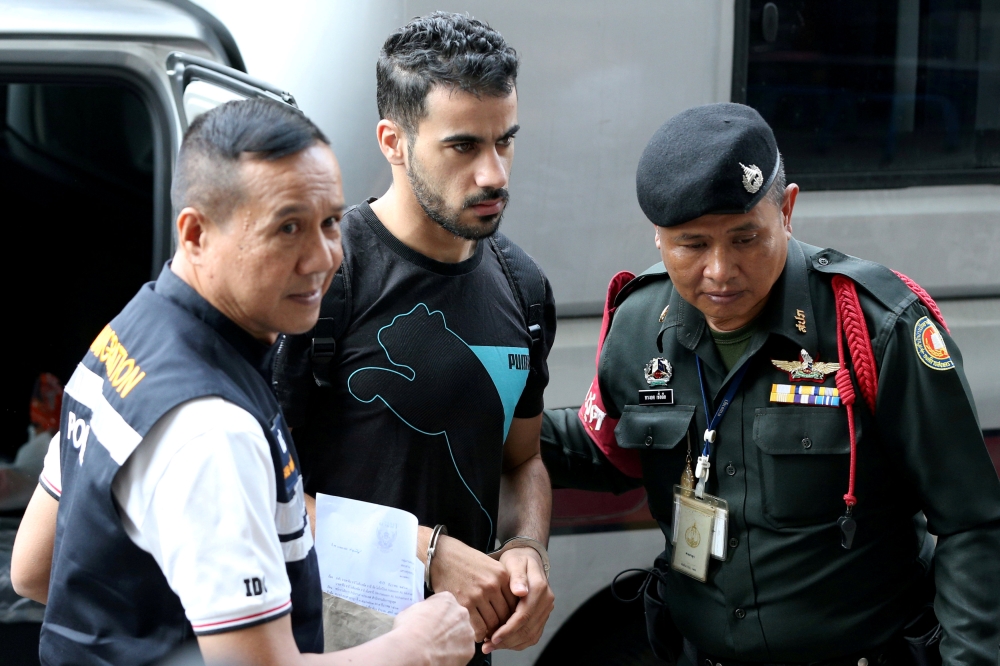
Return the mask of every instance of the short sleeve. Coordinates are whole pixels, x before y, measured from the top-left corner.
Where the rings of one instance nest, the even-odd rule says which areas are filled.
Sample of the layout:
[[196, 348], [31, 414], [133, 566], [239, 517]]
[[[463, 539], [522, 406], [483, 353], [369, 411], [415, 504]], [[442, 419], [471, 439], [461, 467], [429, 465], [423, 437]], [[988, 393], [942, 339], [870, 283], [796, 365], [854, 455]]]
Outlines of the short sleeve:
[[538, 416], [544, 408], [544, 391], [549, 381], [549, 372], [547, 364], [548, 355], [553, 345], [556, 332], [556, 315], [554, 297], [550, 282], [543, 274], [543, 278], [545, 289], [545, 296], [541, 339], [534, 343], [530, 351], [530, 371], [520, 398], [515, 408], [514, 416], [518, 418], [532, 418]]
[[42, 472], [39, 477], [39, 483], [46, 492], [58, 501], [61, 497], [61, 472], [60, 449], [60, 433], [57, 432], [52, 438], [49, 443], [48, 449], [44, 459]]
[[268, 443], [258, 422], [249, 413], [219, 398], [204, 398], [186, 403], [164, 416], [148, 434], [115, 481], [114, 493], [124, 511], [123, 521], [132, 540], [155, 558], [173, 591], [177, 594], [197, 636], [241, 629], [275, 619], [291, 611], [290, 586], [275, 523], [276, 503], [275, 476]]

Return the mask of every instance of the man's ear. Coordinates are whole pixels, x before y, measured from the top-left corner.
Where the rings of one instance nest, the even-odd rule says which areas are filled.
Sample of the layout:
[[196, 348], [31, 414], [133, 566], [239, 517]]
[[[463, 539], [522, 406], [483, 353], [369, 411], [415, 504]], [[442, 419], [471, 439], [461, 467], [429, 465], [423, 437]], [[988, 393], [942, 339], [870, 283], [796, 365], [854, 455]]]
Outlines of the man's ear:
[[782, 206], [783, 224], [787, 239], [792, 237], [792, 214], [797, 197], [800, 189], [797, 184], [791, 183], [785, 188], [783, 205]]
[[201, 263], [206, 251], [208, 227], [212, 224], [202, 212], [192, 207], [187, 207], [180, 211], [176, 220], [178, 251], [183, 253], [190, 264], [197, 265]]
[[382, 119], [377, 125], [376, 130], [377, 140], [380, 148], [383, 154], [389, 163], [394, 166], [405, 166], [406, 155], [405, 154], [406, 136], [399, 126], [393, 121], [386, 119]]

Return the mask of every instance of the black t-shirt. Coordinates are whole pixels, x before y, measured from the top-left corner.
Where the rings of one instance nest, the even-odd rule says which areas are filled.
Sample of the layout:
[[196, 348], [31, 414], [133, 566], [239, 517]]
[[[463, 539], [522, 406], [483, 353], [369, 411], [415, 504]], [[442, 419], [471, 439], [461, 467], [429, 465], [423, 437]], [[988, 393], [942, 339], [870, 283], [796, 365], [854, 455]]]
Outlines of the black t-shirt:
[[[348, 311], [348, 321], [338, 323], [337, 349], [330, 373], [331, 388], [311, 388], [303, 423], [293, 429], [308, 494], [320, 492], [396, 507], [412, 512], [423, 525], [445, 524], [451, 535], [480, 550], [491, 550], [496, 533], [503, 445], [513, 417], [532, 418], [543, 410], [542, 394], [548, 379], [544, 358], [529, 364], [530, 338], [523, 313], [495, 252], [488, 241], [480, 242], [471, 258], [455, 264], [437, 262], [405, 246], [383, 226], [367, 202], [350, 211], [341, 222], [345, 256], [338, 278], [325, 299], [323, 317]], [[546, 320], [554, 319], [554, 304], [546, 281]]]

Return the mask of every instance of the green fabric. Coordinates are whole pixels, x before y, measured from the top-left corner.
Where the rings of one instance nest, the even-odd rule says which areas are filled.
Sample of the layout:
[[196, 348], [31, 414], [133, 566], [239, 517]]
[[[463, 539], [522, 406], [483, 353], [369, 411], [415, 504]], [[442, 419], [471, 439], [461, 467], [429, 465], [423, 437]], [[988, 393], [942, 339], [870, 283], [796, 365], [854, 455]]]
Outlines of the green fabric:
[[[920, 359], [914, 333], [928, 313], [901, 281], [885, 268], [791, 240], [787, 264], [743, 353], [750, 357], [750, 368], [719, 427], [713, 448], [708, 492], [729, 502], [729, 544], [726, 561], [710, 560], [707, 583], [697, 582], [658, 563], [665, 576], [656, 589], [680, 632], [704, 652], [742, 662], [802, 663], [827, 660], [880, 645], [898, 633], [919, 606], [926, 579], [927, 531], [938, 536], [934, 557], [935, 610], [945, 632], [940, 645], [945, 665], [996, 666], [1000, 615], [1000, 482], [983, 441], [957, 344], [941, 326], [937, 327], [956, 367], [939, 371]], [[631, 461], [639, 462], [651, 512], [667, 536], [664, 560], [671, 560], [672, 489], [685, 467], [685, 433], [703, 433], [706, 423], [695, 359], [700, 358], [711, 408], [718, 405], [731, 374], [701, 312], [684, 301], [666, 277], [639, 285], [618, 306], [601, 353], [598, 375], [604, 419], [600, 430], [588, 431], [571, 412], [561, 419], [546, 411], [542, 454], [558, 485], [573, 487], [575, 477], [594, 490], [628, 486], [621, 470]], [[833, 373], [819, 383], [796, 381], [770, 361], [797, 361], [803, 348], [819, 362], [837, 362], [837, 341], [831, 273], [847, 274], [857, 281], [878, 367], [879, 394], [874, 416], [859, 395], [853, 408], [858, 422], [856, 534], [852, 550], [842, 549], [838, 518], [844, 514], [849, 472], [850, 442], [845, 408], [771, 402], [772, 385], [835, 388]], [[648, 388], [643, 366], [658, 356], [672, 364], [673, 405], [639, 405], [640, 391]], [[599, 450], [592, 440], [613, 426], [616, 439]], [[921, 511], [927, 516], [926, 528], [912, 518]], [[616, 471], [601, 475], [588, 468], [602, 466]], [[669, 303], [668, 314], [661, 323], [658, 316]]]
[[723, 332], [710, 329], [709, 330], [728, 373], [742, 356], [749, 344], [756, 327], [756, 321], [733, 331]]

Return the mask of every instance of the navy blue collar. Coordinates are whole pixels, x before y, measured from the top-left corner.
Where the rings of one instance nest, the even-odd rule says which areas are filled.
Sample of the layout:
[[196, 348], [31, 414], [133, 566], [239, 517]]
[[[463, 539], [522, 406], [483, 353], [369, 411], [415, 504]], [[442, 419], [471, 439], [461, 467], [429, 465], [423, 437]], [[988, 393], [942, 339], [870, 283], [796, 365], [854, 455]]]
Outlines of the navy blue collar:
[[169, 260], [164, 266], [154, 286], [154, 291], [186, 310], [212, 328], [269, 381], [271, 373], [272, 345], [264, 344], [223, 314], [172, 271]]

